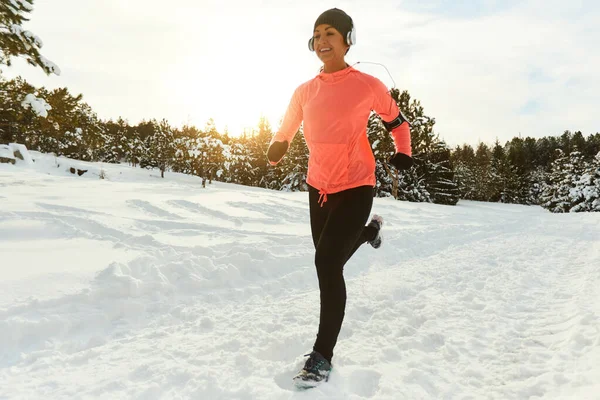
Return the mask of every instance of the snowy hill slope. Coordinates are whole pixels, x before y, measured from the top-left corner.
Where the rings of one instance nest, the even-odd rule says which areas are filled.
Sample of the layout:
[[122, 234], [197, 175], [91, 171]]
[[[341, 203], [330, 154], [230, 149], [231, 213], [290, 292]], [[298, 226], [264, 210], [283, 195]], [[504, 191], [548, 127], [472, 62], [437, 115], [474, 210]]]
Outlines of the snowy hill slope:
[[[282, 193], [215, 182], [203, 190], [198, 179], [184, 175], [153, 172], [116, 165], [104, 165], [61, 159], [33, 152], [35, 165], [0, 165], [0, 398], [209, 399], [566, 399], [600, 399], [600, 214], [555, 215], [538, 208], [464, 201], [453, 207], [375, 199], [374, 210], [386, 219], [384, 245], [379, 251], [365, 245], [346, 266], [348, 301], [345, 321], [336, 350], [331, 382], [304, 394], [291, 391], [291, 380], [313, 343], [318, 323], [318, 297], [306, 193]], [[68, 173], [69, 166], [89, 170], [81, 177]]]

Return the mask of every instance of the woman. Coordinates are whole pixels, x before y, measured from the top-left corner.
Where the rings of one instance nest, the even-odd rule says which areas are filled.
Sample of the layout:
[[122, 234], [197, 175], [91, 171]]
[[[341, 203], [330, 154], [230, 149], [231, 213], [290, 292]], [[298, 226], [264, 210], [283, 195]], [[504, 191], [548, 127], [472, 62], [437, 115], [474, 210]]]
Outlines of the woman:
[[316, 77], [298, 87], [294, 93], [280, 128], [271, 141], [267, 154], [270, 164], [275, 165], [282, 159], [301, 123], [304, 122], [304, 135], [310, 153], [307, 178], [311, 228], [315, 250], [315, 261], [320, 291], [320, 323], [316, 341], [304, 367], [294, 379], [300, 386], [309, 386], [328, 379], [334, 349], [344, 316], [346, 296], [343, 267], [355, 251], [366, 241], [377, 249], [381, 244], [380, 230], [384, 220], [375, 214], [369, 224], [365, 226], [372, 208], [375, 180], [375, 161], [366, 132], [367, 124], [371, 111], [377, 111], [394, 140], [396, 153], [388, 162], [400, 169], [406, 169], [412, 166], [409, 124], [404, 118], [382, 82], [349, 66], [344, 59], [348, 50], [356, 41], [352, 19], [341, 10], [335, 8], [324, 12], [315, 22], [313, 35], [309, 42], [309, 49], [315, 52], [323, 64], [321, 71]]

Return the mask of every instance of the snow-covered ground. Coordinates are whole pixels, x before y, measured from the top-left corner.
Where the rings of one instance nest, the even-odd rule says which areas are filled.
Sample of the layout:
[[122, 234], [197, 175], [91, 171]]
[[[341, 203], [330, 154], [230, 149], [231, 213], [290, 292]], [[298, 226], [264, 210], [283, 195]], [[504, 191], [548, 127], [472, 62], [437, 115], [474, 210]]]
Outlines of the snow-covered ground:
[[[456, 207], [375, 199], [374, 210], [386, 219], [384, 245], [379, 251], [364, 245], [346, 267], [348, 303], [330, 382], [308, 392], [292, 392], [291, 380], [314, 341], [318, 320], [318, 293], [309, 226], [306, 193], [283, 193], [220, 183], [202, 188], [198, 178], [169, 173], [162, 180], [159, 173], [125, 166], [84, 163], [33, 153], [36, 164], [0, 165], [0, 398], [14, 399], [428, 399], [600, 399], [600, 213], [555, 215], [540, 208], [461, 201]], [[81, 177], [66, 172], [70, 166], [89, 170]]]

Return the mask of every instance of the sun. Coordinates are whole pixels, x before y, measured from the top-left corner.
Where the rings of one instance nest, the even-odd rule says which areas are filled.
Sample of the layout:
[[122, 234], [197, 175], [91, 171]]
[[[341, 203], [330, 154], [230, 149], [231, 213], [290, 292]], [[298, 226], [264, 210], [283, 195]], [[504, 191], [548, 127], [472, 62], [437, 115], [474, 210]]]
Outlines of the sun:
[[[256, 127], [262, 116], [266, 117], [274, 131], [278, 128], [296, 88], [307, 77], [298, 71], [309, 71], [298, 54], [296, 47], [290, 45], [289, 35], [274, 35], [272, 31], [263, 27], [264, 31], [256, 29], [247, 32], [243, 38], [218, 30], [221, 34], [214, 38], [209, 35], [195, 35], [194, 48], [183, 46], [176, 51], [178, 55], [163, 74], [163, 93], [170, 99], [169, 104], [172, 113], [183, 116], [184, 120], [188, 119], [200, 129], [211, 117], [221, 132], [226, 126], [230, 136], [237, 136]], [[268, 37], [268, 47], [263, 48], [249, 44], [265, 42]], [[312, 60], [312, 54], [305, 50], [302, 55]]]

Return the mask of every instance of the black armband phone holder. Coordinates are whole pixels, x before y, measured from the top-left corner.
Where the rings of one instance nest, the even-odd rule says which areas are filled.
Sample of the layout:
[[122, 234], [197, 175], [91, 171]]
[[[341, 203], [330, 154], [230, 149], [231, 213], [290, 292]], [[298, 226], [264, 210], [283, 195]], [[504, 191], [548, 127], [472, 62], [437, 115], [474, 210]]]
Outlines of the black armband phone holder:
[[401, 125], [405, 122], [409, 124], [410, 126], [410, 123], [405, 117], [399, 109], [399, 115], [393, 120], [389, 122], [383, 121], [383, 124], [388, 131], [391, 131]]

